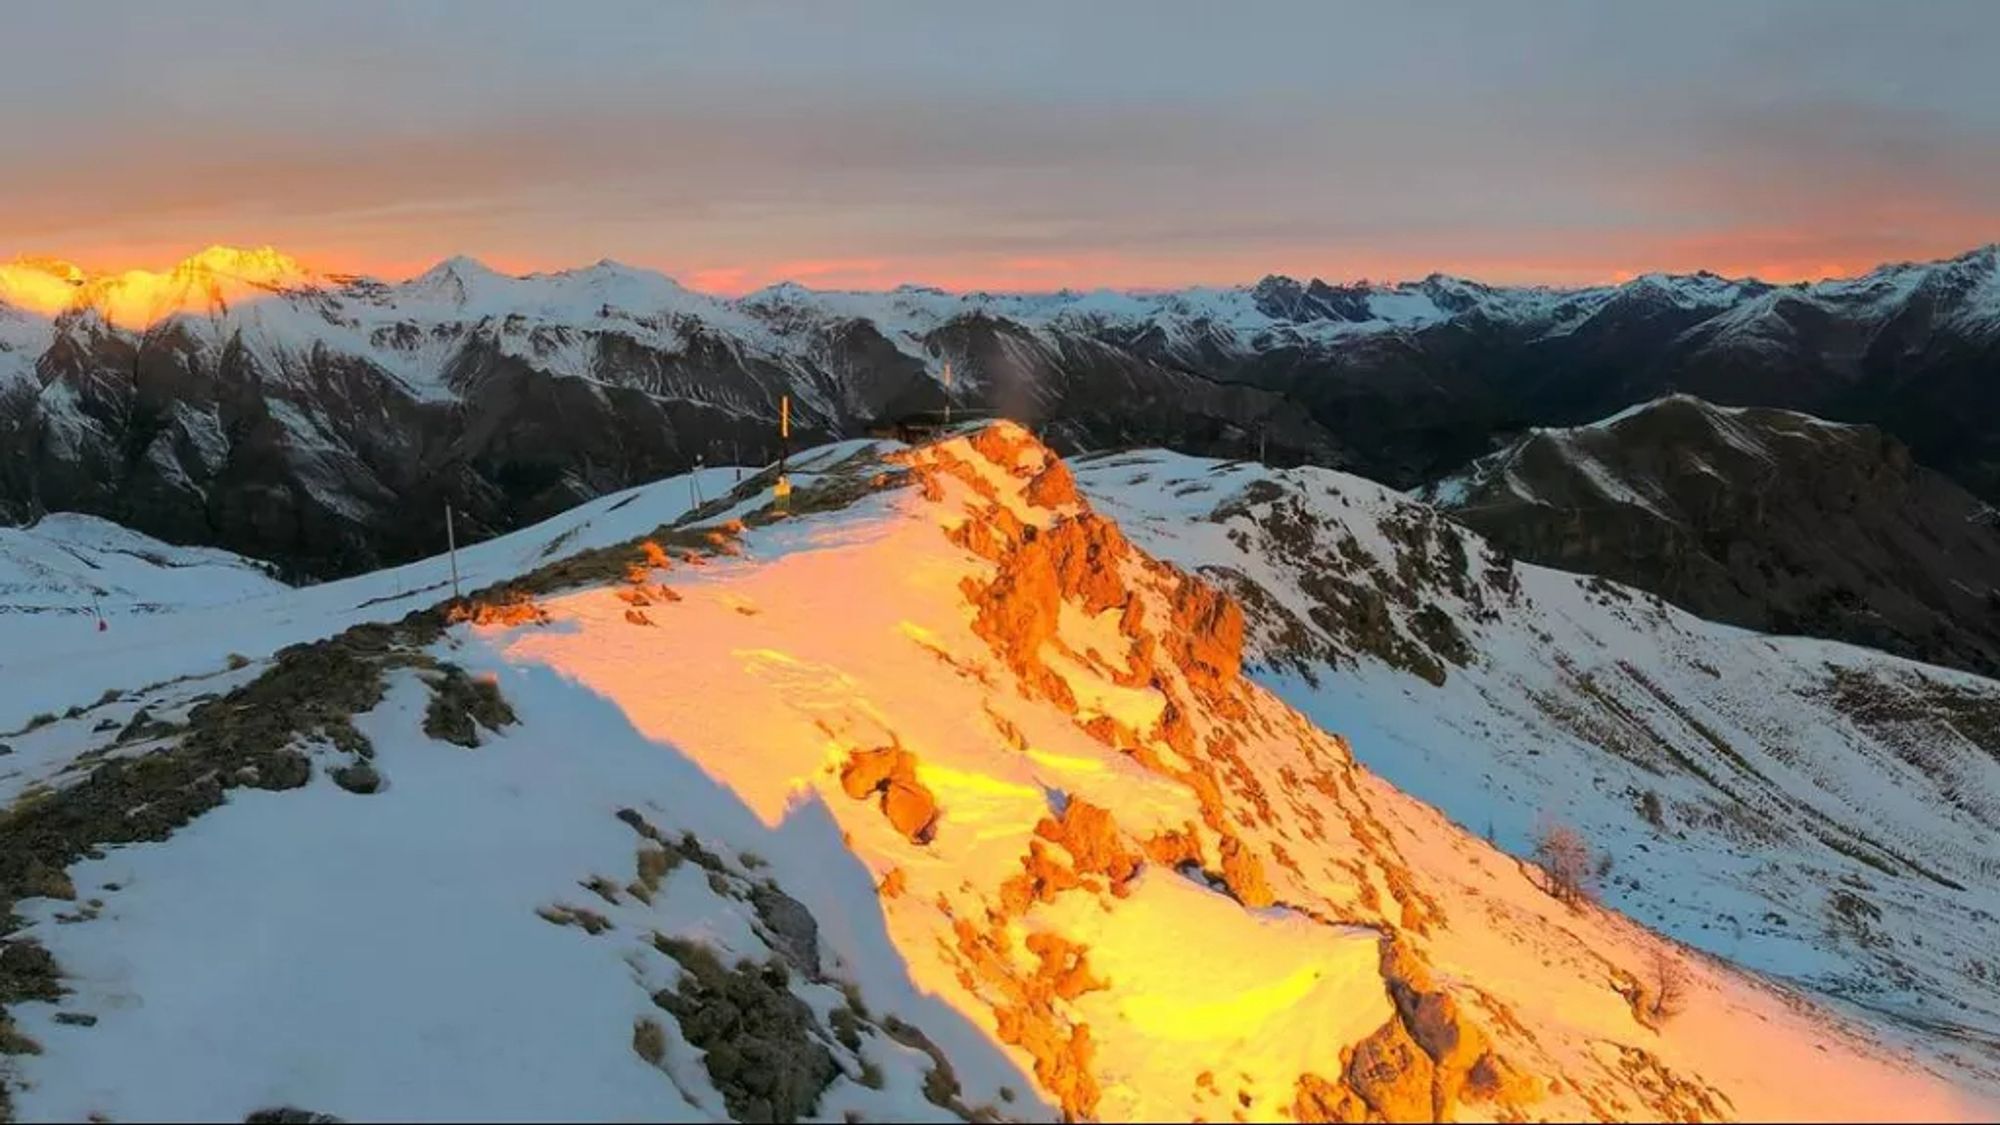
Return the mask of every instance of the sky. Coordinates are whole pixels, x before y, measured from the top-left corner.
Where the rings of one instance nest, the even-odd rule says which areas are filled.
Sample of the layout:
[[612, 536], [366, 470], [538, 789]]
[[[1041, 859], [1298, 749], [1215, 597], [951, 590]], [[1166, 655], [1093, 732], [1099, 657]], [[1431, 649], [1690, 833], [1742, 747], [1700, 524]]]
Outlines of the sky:
[[734, 294], [787, 278], [818, 287], [1139, 288], [1248, 282], [1267, 274], [1390, 281], [1444, 271], [1496, 282], [1570, 284], [1697, 268], [1785, 280], [1854, 274], [1880, 262], [1949, 256], [2000, 237], [2000, 5], [1985, 0], [1618, 3], [1044, 2], [665, 3], [366, 0], [337, 4], [67, 2], [9, 7], [0, 89], [0, 256], [52, 254], [95, 269], [163, 267], [209, 244], [274, 245], [313, 267], [397, 278], [460, 252], [513, 272], [614, 261], [656, 268], [698, 288]]

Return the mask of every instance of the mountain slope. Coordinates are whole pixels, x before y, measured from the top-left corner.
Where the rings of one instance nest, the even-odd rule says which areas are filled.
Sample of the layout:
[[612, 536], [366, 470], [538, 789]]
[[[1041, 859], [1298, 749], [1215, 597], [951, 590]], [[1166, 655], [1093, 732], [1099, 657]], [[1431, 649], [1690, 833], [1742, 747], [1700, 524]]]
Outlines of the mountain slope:
[[218, 545], [322, 578], [425, 555], [433, 545], [405, 516], [453, 502], [482, 535], [522, 526], [589, 498], [696, 464], [773, 459], [779, 399], [790, 394], [801, 440], [859, 434], [883, 419], [941, 404], [947, 359], [955, 401], [1031, 422], [1063, 450], [1158, 444], [1202, 454], [1336, 465], [1406, 488], [1447, 473], [1528, 425], [1580, 423], [1671, 390], [1879, 424], [1975, 493], [2000, 502], [2000, 409], [1989, 374], [2000, 354], [2000, 265], [1992, 246], [1943, 262], [1885, 267], [1859, 279], [1782, 287], [1699, 274], [1572, 290], [1501, 288], [1436, 275], [1416, 283], [1335, 285], [1273, 277], [1251, 286], [1156, 293], [950, 294], [910, 286], [885, 293], [821, 293], [786, 284], [727, 301], [615, 262], [517, 278], [456, 258], [404, 283], [318, 274], [273, 251], [213, 248], [164, 273], [95, 274], [45, 259], [0, 267], [0, 517], [23, 521], [53, 509], [92, 512], [169, 541]]
[[1251, 624], [1246, 651], [1260, 681], [1315, 721], [1345, 731], [1364, 765], [1514, 854], [1527, 856], [1551, 824], [1571, 825], [1607, 863], [1598, 888], [1606, 903], [1707, 951], [1945, 1033], [1990, 1068], [2000, 1040], [2000, 1002], [1989, 941], [2000, 893], [2000, 683], [1827, 641], [1764, 636], [1698, 619], [1619, 584], [1518, 563], [1424, 505], [1364, 480], [1320, 469], [1275, 470], [1148, 452], [1089, 459], [1077, 467], [1082, 489], [1143, 547], [1237, 592]]
[[[1611, 912], [1557, 903], [1527, 870], [1357, 765], [1348, 746], [1240, 675], [1241, 615], [1231, 600], [1141, 551], [1076, 496], [1069, 472], [1017, 427], [996, 427], [904, 453], [856, 452], [794, 495], [789, 519], [770, 513], [757, 482], [651, 539], [571, 557], [483, 593], [471, 623], [428, 611], [105, 705], [116, 721], [146, 705], [152, 721], [0, 821], [0, 875], [24, 922], [1, 954], [10, 1029], [43, 1049], [11, 1060], [13, 1106], [22, 1117], [187, 1115], [219, 1120], [281, 1105], [345, 1116], [839, 1118], [1433, 1117], [1984, 1117], [1995, 1089], [1973, 1069], [1655, 938]], [[1684, 1011], [1648, 1028], [1648, 981], [1663, 957], [1682, 984]], [[90, 715], [23, 735], [38, 755], [87, 749]]]
[[1906, 447], [1872, 428], [1838, 425], [1784, 411], [1719, 408], [1688, 396], [1653, 401], [1591, 426], [1534, 432], [1425, 492], [1459, 520], [1523, 559], [1610, 578], [1652, 591], [1699, 615], [1768, 632], [1800, 633], [1846, 641], [1987, 674], [2000, 673], [2000, 512], [1913, 461]]
[[95, 608], [114, 614], [137, 614], [227, 602], [285, 589], [262, 564], [215, 549], [174, 547], [94, 517], [65, 513], [48, 516], [27, 528], [0, 528], [0, 614], [77, 613]]

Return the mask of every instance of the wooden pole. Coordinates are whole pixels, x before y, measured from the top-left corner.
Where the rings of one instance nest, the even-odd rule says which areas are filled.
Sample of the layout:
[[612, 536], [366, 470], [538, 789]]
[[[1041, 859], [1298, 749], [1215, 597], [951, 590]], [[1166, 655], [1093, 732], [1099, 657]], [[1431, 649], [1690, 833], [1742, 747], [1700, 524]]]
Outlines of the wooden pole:
[[786, 472], [789, 449], [789, 395], [781, 396], [780, 436], [781, 442], [777, 481], [774, 488], [774, 495], [777, 511], [781, 513], [788, 513], [791, 487]]
[[455, 536], [452, 507], [448, 502], [445, 506], [445, 519], [447, 531], [449, 557], [454, 601], [461, 597], [459, 573], [456, 561]]

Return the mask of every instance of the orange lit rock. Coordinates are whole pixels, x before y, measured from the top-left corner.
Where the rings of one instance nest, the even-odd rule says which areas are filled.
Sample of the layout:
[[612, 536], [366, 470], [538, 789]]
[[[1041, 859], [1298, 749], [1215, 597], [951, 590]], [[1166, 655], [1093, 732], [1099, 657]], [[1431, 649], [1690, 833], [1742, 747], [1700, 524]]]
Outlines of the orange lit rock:
[[1080, 498], [1074, 478], [1067, 466], [1060, 461], [1053, 461], [1032, 479], [1024, 495], [1030, 504], [1051, 509], [1080, 503]]
[[935, 797], [916, 777], [917, 758], [900, 747], [890, 746], [852, 752], [841, 772], [842, 790], [853, 799], [865, 799], [877, 793], [881, 793], [881, 809], [894, 828], [913, 842], [924, 845], [933, 839], [938, 813]]
[[910, 756], [907, 751], [891, 746], [852, 752], [841, 774], [842, 789], [850, 798], [863, 799], [881, 789], [900, 771], [907, 775], [913, 775], [913, 767], [906, 761]]
[[1368, 1105], [1343, 1085], [1329, 1081], [1317, 1075], [1308, 1073], [1299, 1076], [1295, 1090], [1292, 1114], [1294, 1120], [1304, 1123], [1358, 1123], [1368, 1120]]
[[1057, 894], [1081, 885], [1077, 874], [1054, 858], [1039, 840], [1030, 840], [1028, 853], [1020, 859], [1024, 872], [1008, 879], [1001, 887], [1002, 907], [1010, 914], [1022, 914], [1037, 901], [1052, 901]]
[[1275, 897], [1266, 880], [1261, 862], [1236, 836], [1223, 837], [1221, 843], [1222, 875], [1234, 896], [1246, 905], [1255, 908], [1270, 906], [1275, 902]]
[[1055, 933], [1042, 932], [1029, 935], [1025, 942], [1026, 947], [1040, 962], [1036, 976], [1037, 982], [1046, 986], [1053, 996], [1062, 1000], [1073, 1000], [1086, 993], [1108, 988], [1107, 982], [1095, 976], [1089, 968], [1086, 947], [1070, 941]]
[[1131, 548], [1115, 524], [1086, 511], [1075, 517], [1058, 521], [1023, 549], [1045, 552], [1051, 557], [1061, 594], [1080, 601], [1085, 612], [1094, 614], [1124, 605], [1129, 597], [1123, 581], [1121, 565], [1131, 554]]
[[938, 813], [935, 799], [928, 789], [912, 780], [891, 779], [882, 797], [882, 809], [892, 826], [913, 843], [926, 844], [934, 837]]
[[510, 626], [548, 624], [551, 619], [545, 610], [524, 594], [510, 592], [497, 599], [455, 603], [446, 611], [447, 624], [470, 623], [477, 626]]
[[1173, 598], [1171, 625], [1164, 637], [1169, 652], [1197, 692], [1214, 702], [1227, 695], [1240, 676], [1245, 622], [1239, 605], [1227, 595], [1191, 577], [1184, 577]]
[[1393, 1018], [1356, 1046], [1346, 1069], [1345, 1082], [1376, 1113], [1388, 1122], [1428, 1122], [1434, 1120], [1433, 1095], [1433, 1061], [1410, 1037], [1400, 1020]]
[[1105, 875], [1117, 891], [1138, 872], [1141, 858], [1128, 850], [1120, 836], [1113, 816], [1106, 810], [1079, 799], [1072, 799], [1066, 804], [1061, 821], [1045, 818], [1036, 826], [1036, 835], [1060, 845], [1071, 854], [1076, 872]]
[[1143, 846], [1146, 857], [1153, 862], [1169, 868], [1177, 868], [1186, 863], [1192, 863], [1198, 866], [1204, 863], [1199, 842], [1190, 824], [1185, 830], [1170, 830], [1157, 834], [1146, 841]]
[[1018, 472], [1022, 453], [1037, 444], [1032, 436], [1017, 424], [1003, 423], [982, 428], [968, 440], [973, 450], [992, 463], [1011, 472]]
[[885, 874], [878, 886], [878, 892], [885, 899], [899, 899], [907, 891], [907, 876], [902, 867], [895, 867]]
[[1067, 1120], [1081, 1121], [1091, 1116], [1101, 1093], [1089, 1069], [1095, 1052], [1087, 1023], [1064, 1028], [1062, 1021], [1024, 1007], [996, 1007], [997, 1034], [1001, 1042], [1020, 1046], [1034, 1058], [1037, 1083], [1057, 1098]]

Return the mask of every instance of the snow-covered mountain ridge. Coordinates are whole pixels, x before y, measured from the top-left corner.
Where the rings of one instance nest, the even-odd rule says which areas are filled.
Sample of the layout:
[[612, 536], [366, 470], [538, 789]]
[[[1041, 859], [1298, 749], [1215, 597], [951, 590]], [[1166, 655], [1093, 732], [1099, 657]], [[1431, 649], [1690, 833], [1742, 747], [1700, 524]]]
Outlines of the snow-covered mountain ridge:
[[1273, 277], [1253, 285], [1154, 293], [952, 294], [912, 286], [882, 293], [819, 292], [788, 283], [729, 300], [692, 291], [657, 273], [611, 262], [514, 278], [459, 257], [403, 282], [318, 273], [276, 251], [214, 247], [167, 271], [96, 275], [56, 260], [0, 266], [0, 516], [23, 522], [52, 509], [93, 512], [169, 541], [227, 547], [323, 577], [427, 554], [399, 513], [453, 502], [486, 532], [520, 527], [584, 500], [694, 465], [773, 456], [779, 400], [789, 395], [802, 439], [848, 436], [944, 402], [947, 361], [956, 403], [1034, 422], [1062, 449], [1162, 445], [1193, 453], [1339, 465], [1404, 488], [1455, 469], [1522, 425], [1583, 422], [1670, 389], [1881, 424], [1978, 494], [2000, 499], [2000, 427], [1985, 372], [2000, 341], [2000, 291], [1992, 246], [1944, 262], [1886, 266], [1859, 279], [1781, 286], [1696, 274], [1569, 290], [1494, 287], [1439, 275], [1409, 283], [1333, 285]]
[[[381, 624], [318, 618], [319, 640], [265, 656], [258, 618], [191, 609], [174, 677], [12, 736], [0, 878], [22, 922], [0, 951], [6, 1041], [41, 1049], [6, 1061], [13, 1112], [22, 1119], [179, 1116], [232, 1120], [280, 1106], [347, 1117], [750, 1119], [1463, 1119], [1984, 1118], [1999, 1087], [1986, 1063], [1945, 1034], [1819, 1002], [1654, 936], [1612, 911], [1560, 904], [1528, 869], [1366, 768], [1385, 760], [1374, 715], [1290, 707], [1243, 668], [1281, 669], [1275, 618], [1154, 556], [1209, 566], [1231, 545], [1286, 566], [1253, 540], [1267, 488], [1204, 520], [1240, 469], [1152, 454], [1089, 463], [1081, 481], [1020, 428], [998, 425], [914, 449], [856, 444], [814, 458], [781, 519], [761, 473], [686, 513], [687, 480], [663, 482], [566, 529], [537, 529], [494, 549], [471, 615], [368, 605]], [[1399, 640], [1329, 602], [1327, 638], [1437, 662], [1317, 664], [1317, 680], [1397, 684], [1416, 666], [1453, 689], [1469, 676], [1434, 617]], [[1450, 604], [1467, 645], [1508, 633], [1499, 568], [1544, 605], [1534, 568], [1501, 568], [1472, 541], [1455, 573], [1488, 591]], [[1377, 542], [1445, 542], [1401, 509], [1364, 507], [1351, 525]], [[1915, 924], [1901, 882], [1862, 895], [1897, 936]], [[608, 521], [641, 504], [670, 515], [615, 542]], [[1675, 826], [1702, 793], [1670, 776], [1660, 782]], [[109, 657], [77, 664], [75, 691], [132, 668]], [[1275, 599], [1298, 596], [1237, 558]], [[1595, 627], [1622, 618], [1561, 603]], [[1696, 930], [1675, 894], [1668, 921]]]
[[1417, 281], [1332, 283], [1271, 275], [1254, 284], [1156, 290], [948, 291], [911, 284], [887, 291], [820, 290], [786, 281], [731, 299], [690, 290], [663, 273], [606, 259], [585, 268], [507, 275], [467, 256], [452, 257], [400, 283], [360, 275], [319, 273], [272, 248], [209, 247], [162, 273], [135, 270], [98, 274], [59, 259], [25, 258], [0, 266], [0, 302], [45, 317], [91, 313], [113, 327], [136, 331], [180, 315], [226, 321], [233, 307], [274, 300], [311, 307], [328, 326], [379, 329], [382, 321], [450, 322], [516, 318], [580, 328], [619, 316], [638, 324], [689, 316], [739, 331], [756, 343], [782, 351], [785, 330], [798, 321], [868, 320], [885, 328], [883, 335], [921, 360], [933, 358], [914, 342], [960, 315], [984, 314], [1031, 326], [1145, 329], [1186, 336], [1200, 326], [1228, 332], [1248, 348], [1265, 344], [1273, 334], [1299, 342], [1327, 340], [1344, 332], [1423, 328], [1463, 316], [1531, 324], [1553, 335], [1567, 332], [1614, 300], [1695, 310], [1733, 309], [1732, 325], [1754, 325], [1780, 302], [1807, 302], [1824, 308], [1884, 309], [1920, 294], [1961, 298], [1965, 322], [1986, 331], [2000, 330], [2000, 283], [1995, 282], [1996, 243], [1945, 261], [1886, 264], [1860, 277], [1780, 284], [1695, 274], [1649, 273], [1615, 284], [1568, 287], [1491, 285], [1438, 273]]

